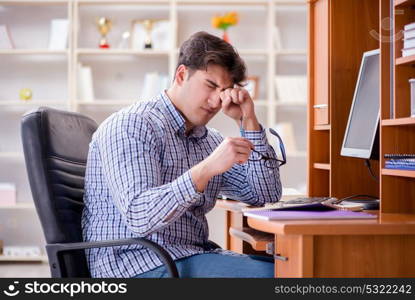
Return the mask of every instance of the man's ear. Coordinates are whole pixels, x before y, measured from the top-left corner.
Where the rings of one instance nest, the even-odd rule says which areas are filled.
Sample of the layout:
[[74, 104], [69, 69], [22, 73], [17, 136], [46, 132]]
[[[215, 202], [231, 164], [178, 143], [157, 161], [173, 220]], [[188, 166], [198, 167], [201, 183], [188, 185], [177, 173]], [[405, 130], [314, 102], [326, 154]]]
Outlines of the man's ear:
[[176, 71], [175, 78], [176, 83], [180, 86], [182, 86], [183, 83], [186, 79], [188, 75], [188, 72], [187, 67], [182, 64], [180, 65], [179, 65]]

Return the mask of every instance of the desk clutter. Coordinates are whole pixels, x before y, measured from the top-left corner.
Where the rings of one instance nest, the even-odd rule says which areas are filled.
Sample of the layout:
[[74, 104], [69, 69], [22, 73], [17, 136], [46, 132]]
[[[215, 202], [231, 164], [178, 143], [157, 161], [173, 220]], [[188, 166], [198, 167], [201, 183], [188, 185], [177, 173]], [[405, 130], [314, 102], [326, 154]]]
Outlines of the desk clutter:
[[245, 216], [250, 217], [267, 220], [287, 220], [310, 219], [370, 219], [377, 218], [376, 215], [363, 212], [359, 212], [363, 209], [363, 204], [349, 202], [343, 203], [336, 198], [324, 197], [304, 197], [276, 203], [262, 208], [248, 208], [243, 210]]

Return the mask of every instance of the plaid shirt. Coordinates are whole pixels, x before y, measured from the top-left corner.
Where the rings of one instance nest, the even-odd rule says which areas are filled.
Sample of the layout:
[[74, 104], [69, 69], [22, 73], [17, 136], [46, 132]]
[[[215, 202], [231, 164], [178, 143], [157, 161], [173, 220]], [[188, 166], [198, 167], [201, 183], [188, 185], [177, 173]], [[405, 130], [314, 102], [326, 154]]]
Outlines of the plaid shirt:
[[[203, 126], [194, 128], [188, 136], [185, 135], [185, 121], [164, 92], [151, 101], [136, 103], [115, 113], [103, 122], [94, 135], [90, 145], [85, 180], [84, 209], [82, 219], [83, 236], [85, 241], [94, 241], [140, 237], [144, 237], [157, 243], [166, 249], [175, 260], [196, 254], [212, 252], [212, 251], [231, 255], [231, 251], [209, 249], [208, 236], [208, 226], [205, 214], [214, 208], [218, 192], [252, 205], [262, 205], [266, 202], [277, 202], [281, 196], [281, 186], [278, 169], [269, 169], [264, 166], [262, 161], [250, 161], [242, 165], [235, 164], [230, 170], [211, 179], [203, 193], [198, 193], [192, 180], [189, 169], [203, 160], [223, 141], [223, 137], [215, 130]], [[138, 245], [92, 249], [86, 250], [90, 272], [93, 277], [132, 277], [162, 265], [158, 257], [151, 251]], [[275, 152], [267, 141], [265, 131], [245, 131], [245, 136], [255, 145], [255, 149], [275, 158]]]

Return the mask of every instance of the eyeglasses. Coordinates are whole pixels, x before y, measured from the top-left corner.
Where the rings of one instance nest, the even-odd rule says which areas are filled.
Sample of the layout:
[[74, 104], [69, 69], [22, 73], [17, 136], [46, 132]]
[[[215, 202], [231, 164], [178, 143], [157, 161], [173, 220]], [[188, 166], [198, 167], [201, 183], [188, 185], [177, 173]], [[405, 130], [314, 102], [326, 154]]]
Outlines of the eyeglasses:
[[[248, 159], [251, 161], [255, 161], [264, 160], [265, 162], [265, 166], [268, 168], [272, 168], [270, 169], [277, 168], [282, 166], [287, 163], [285, 148], [282, 140], [278, 133], [273, 129], [269, 127], [269, 132], [278, 139], [280, 151], [281, 153], [282, 159], [274, 158], [265, 155], [258, 151], [253, 149], [252, 151], [251, 158]], [[244, 136], [245, 131], [242, 126], [242, 119], [241, 121], [241, 125], [240, 127], [241, 135]]]

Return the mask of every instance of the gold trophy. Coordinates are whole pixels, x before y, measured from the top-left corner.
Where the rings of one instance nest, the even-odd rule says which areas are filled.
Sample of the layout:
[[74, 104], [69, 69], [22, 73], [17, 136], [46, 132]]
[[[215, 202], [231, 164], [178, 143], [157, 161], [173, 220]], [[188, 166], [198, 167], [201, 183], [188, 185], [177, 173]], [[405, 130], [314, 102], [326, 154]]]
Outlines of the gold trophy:
[[109, 48], [110, 46], [108, 43], [107, 37], [106, 37], [109, 31], [111, 30], [112, 26], [112, 22], [109, 18], [103, 17], [101, 17], [96, 20], [96, 24], [101, 35], [101, 38], [99, 43], [99, 47], [102, 48]]
[[137, 23], [142, 25], [145, 31], [144, 49], [151, 49], [153, 48], [152, 41], [152, 31], [155, 23], [163, 20], [153, 19], [145, 19], [143, 20], [136, 20], [132, 23], [136, 24], [138, 24]]

